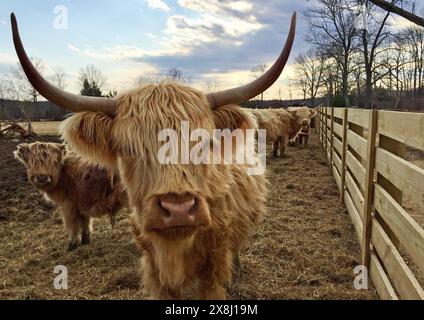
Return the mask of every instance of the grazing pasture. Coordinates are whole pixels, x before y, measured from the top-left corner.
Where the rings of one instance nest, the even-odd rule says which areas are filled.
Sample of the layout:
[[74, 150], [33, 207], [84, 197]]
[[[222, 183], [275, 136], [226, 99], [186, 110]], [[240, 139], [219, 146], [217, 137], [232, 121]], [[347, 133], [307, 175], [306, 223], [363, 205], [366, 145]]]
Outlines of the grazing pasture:
[[[287, 157], [268, 160], [267, 173], [270, 183], [270, 192], [268, 198], [268, 212], [241, 256], [242, 270], [229, 291], [232, 298], [240, 299], [378, 299], [372, 286], [367, 290], [356, 290], [353, 286], [354, 276], [353, 270], [360, 262], [360, 248], [346, 208], [339, 203], [339, 195], [327, 165], [325, 153], [319, 144], [316, 134], [311, 134], [310, 146], [287, 149]], [[95, 219], [91, 245], [81, 247], [71, 252], [65, 252], [66, 236], [60, 219], [53, 208], [28, 184], [25, 169], [13, 157], [12, 153], [20, 141], [2, 140], [0, 147], [0, 202], [0, 299], [142, 299], [139, 269], [140, 254], [133, 242], [126, 209], [121, 212], [113, 229], [106, 218]], [[67, 265], [69, 273], [69, 290], [57, 290], [53, 288], [54, 268], [58, 265]], [[57, 137], [43, 136], [42, 141], [58, 141]]]

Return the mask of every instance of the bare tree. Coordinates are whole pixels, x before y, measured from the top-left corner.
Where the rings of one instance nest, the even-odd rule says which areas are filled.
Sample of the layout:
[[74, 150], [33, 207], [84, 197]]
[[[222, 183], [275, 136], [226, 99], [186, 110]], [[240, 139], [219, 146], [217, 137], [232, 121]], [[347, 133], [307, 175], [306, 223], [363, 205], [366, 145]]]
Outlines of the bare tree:
[[387, 21], [391, 13], [389, 12], [385, 13], [381, 19], [377, 8], [367, 1], [369, 0], [358, 0], [358, 5], [361, 5], [365, 11], [361, 14], [366, 14], [366, 26], [363, 26], [362, 33], [362, 45], [363, 59], [365, 70], [365, 74], [366, 78], [365, 85], [364, 106], [367, 108], [373, 108], [372, 102], [373, 100], [373, 88], [375, 84], [380, 78], [374, 76], [377, 74], [375, 72], [377, 68], [375, 68], [377, 56], [386, 49], [383, 46], [385, 40], [389, 37], [390, 33], [387, 29]]
[[[262, 63], [252, 68], [251, 72], [252, 72], [254, 77], [257, 78], [258, 78], [263, 74], [265, 73], [268, 68], [268, 66], [264, 63]], [[263, 91], [260, 95], [260, 108], [263, 108], [264, 95]]]
[[212, 93], [220, 90], [221, 88], [221, 87], [218, 82], [211, 80], [206, 80], [204, 84], [205, 92], [208, 93]]
[[[38, 102], [39, 93], [36, 91], [28, 80], [24, 71], [20, 63], [18, 63], [11, 68], [10, 77], [11, 85], [10, 89], [12, 94], [17, 99], [15, 100]], [[44, 68], [44, 64], [41, 59], [32, 57], [31, 61], [35, 67], [39, 72], [43, 73]]]
[[88, 65], [82, 68], [81, 68], [79, 76], [80, 87], [83, 88], [84, 82], [85, 81], [87, 80], [90, 85], [91, 85], [95, 84], [102, 92], [103, 90], [106, 82], [106, 78], [99, 69], [98, 69], [93, 65]]
[[324, 84], [323, 80], [324, 80], [323, 76], [325, 65], [325, 57], [322, 55], [318, 55], [313, 51], [309, 51], [305, 54], [302, 54], [297, 57], [296, 62], [296, 69], [297, 81], [300, 87], [304, 93], [304, 99], [310, 98], [312, 107], [315, 107], [315, 100], [320, 90]]
[[338, 65], [341, 73], [342, 91], [342, 95], [346, 106], [350, 106], [349, 97], [349, 77], [352, 71], [351, 66], [352, 53], [358, 48], [357, 33], [354, 26], [356, 18], [356, 5], [355, 1], [347, 0], [317, 0], [318, 4], [307, 9], [305, 13], [305, 17], [310, 27], [310, 31], [305, 39], [311, 42], [324, 53], [334, 59]]
[[54, 69], [53, 67], [53, 73], [50, 78], [51, 82], [57, 87], [61, 89], [65, 89], [67, 85], [66, 80], [66, 74], [63, 68], [59, 67], [55, 67]]
[[182, 71], [176, 68], [171, 68], [168, 72], [167, 78], [173, 81], [181, 81], [183, 78]]

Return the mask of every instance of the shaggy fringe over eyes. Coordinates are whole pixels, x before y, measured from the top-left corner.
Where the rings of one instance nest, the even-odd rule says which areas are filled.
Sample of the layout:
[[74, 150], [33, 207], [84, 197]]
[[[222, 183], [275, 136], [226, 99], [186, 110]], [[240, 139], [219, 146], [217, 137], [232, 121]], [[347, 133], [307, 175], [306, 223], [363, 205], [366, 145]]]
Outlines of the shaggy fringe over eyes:
[[18, 149], [13, 153], [16, 159], [30, 167], [34, 166], [38, 166], [44, 164], [52, 163], [56, 161], [63, 161], [66, 150], [64, 144], [52, 143], [36, 142], [31, 144], [26, 144], [26, 143], [18, 145]]
[[179, 132], [182, 121], [189, 121], [191, 129], [201, 128], [212, 131], [214, 125], [212, 121], [212, 113], [205, 95], [193, 88], [169, 81], [165, 81], [157, 84], [150, 84], [132, 91], [122, 96], [119, 100], [117, 114], [115, 119], [114, 136], [115, 147], [123, 153], [140, 156], [143, 161], [148, 160], [154, 162], [155, 153], [150, 152], [153, 150], [158, 150], [159, 146], [157, 137], [159, 132], [163, 129], [173, 129]]
[[69, 118], [62, 123], [60, 130], [62, 137], [68, 144], [71, 150], [81, 155], [84, 160], [93, 165], [99, 165], [112, 170], [116, 170], [116, 155], [113, 149], [112, 149], [110, 140], [112, 133], [113, 119], [109, 116], [101, 113], [83, 112], [75, 115]]

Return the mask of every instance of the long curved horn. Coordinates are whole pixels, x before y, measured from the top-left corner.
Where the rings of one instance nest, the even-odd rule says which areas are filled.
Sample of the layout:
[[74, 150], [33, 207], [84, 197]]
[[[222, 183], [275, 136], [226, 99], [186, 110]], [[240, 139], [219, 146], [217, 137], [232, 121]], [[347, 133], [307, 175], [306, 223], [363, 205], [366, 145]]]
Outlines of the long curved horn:
[[110, 98], [92, 97], [80, 96], [69, 93], [54, 86], [44, 79], [31, 62], [26, 53], [21, 40], [15, 15], [12, 12], [11, 17], [12, 32], [13, 34], [13, 40], [16, 52], [23, 69], [30, 83], [43, 97], [59, 106], [69, 109], [76, 112], [87, 111], [100, 111], [110, 115], [114, 115], [116, 107], [116, 100]]
[[263, 75], [254, 81], [246, 85], [240, 87], [214, 93], [208, 94], [207, 97], [211, 107], [213, 109], [230, 104], [238, 104], [247, 101], [265, 91], [278, 79], [284, 68], [289, 57], [295, 36], [296, 26], [296, 12], [294, 12], [292, 16], [290, 29], [286, 43], [279, 57], [272, 67]]

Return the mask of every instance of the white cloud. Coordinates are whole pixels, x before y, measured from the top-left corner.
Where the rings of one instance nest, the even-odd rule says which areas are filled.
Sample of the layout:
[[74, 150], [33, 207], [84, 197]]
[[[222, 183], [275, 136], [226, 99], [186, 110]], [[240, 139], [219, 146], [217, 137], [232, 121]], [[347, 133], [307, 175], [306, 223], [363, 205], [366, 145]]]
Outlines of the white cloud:
[[233, 11], [243, 13], [249, 12], [253, 9], [253, 5], [248, 1], [229, 1], [224, 3], [217, 0], [211, 0], [207, 1], [203, 0], [178, 0], [178, 4], [182, 7], [190, 9], [196, 11], [204, 13], [210, 13], [217, 14], [228, 13], [228, 11]]
[[0, 20], [0, 23], [6, 26], [8, 25], [6, 21], [4, 20]]
[[150, 8], [155, 9], [159, 9], [165, 11], [170, 11], [170, 7], [164, 2], [161, 0], [145, 0]]
[[[225, 72], [206, 73], [193, 85], [200, 89], [204, 89], [206, 82], [209, 82], [219, 84], [219, 89], [224, 89], [236, 87], [244, 85], [254, 80], [253, 73], [249, 70], [232, 70]], [[264, 99], [275, 99], [281, 96], [282, 100], [287, 99], [301, 97], [300, 93], [294, 88], [290, 86], [289, 79], [292, 79], [295, 75], [295, 70], [294, 65], [287, 65], [279, 79], [268, 89], [264, 92]], [[274, 61], [269, 61], [267, 65], [271, 66]]]
[[0, 64], [8, 65], [12, 65], [18, 62], [16, 55], [10, 55], [12, 54], [3, 53], [0, 52]]

